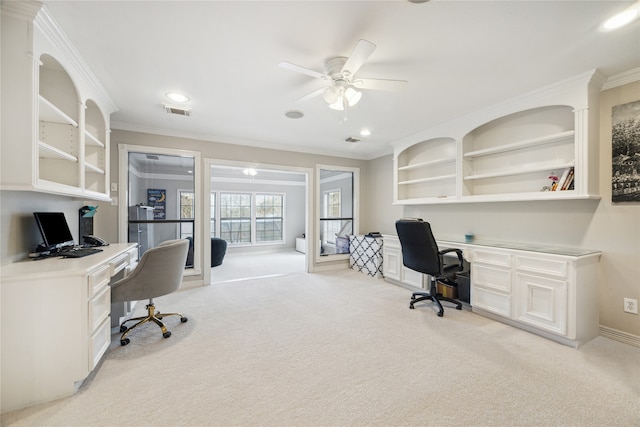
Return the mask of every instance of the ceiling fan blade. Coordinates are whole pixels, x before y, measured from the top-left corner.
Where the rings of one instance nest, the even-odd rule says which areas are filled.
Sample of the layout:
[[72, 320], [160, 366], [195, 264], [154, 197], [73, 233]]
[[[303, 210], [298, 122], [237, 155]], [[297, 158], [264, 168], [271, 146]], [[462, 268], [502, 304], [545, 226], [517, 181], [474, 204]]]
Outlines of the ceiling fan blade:
[[305, 74], [312, 77], [326, 80], [327, 76], [319, 72], [309, 69], [287, 62], [280, 62], [279, 65], [282, 68], [292, 71], [300, 73]]
[[353, 49], [350, 55], [344, 65], [342, 69], [342, 73], [346, 75], [352, 76], [356, 74], [357, 72], [372, 53], [375, 49], [376, 45], [366, 40], [360, 39], [356, 45]]
[[326, 87], [322, 87], [322, 88], [316, 90], [294, 101], [294, 104], [296, 104], [304, 102], [317, 96], [322, 94], [327, 88]]
[[370, 79], [365, 78], [363, 79], [357, 79], [353, 81], [353, 85], [358, 88], [368, 90], [396, 91], [402, 90], [407, 86], [408, 82], [403, 80]]

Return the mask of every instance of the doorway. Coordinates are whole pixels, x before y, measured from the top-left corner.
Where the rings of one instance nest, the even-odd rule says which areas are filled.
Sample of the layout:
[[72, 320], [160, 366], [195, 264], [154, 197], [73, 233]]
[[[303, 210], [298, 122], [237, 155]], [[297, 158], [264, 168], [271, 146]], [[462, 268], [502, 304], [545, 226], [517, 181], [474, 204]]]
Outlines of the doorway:
[[[239, 162], [204, 159], [204, 194], [211, 199], [205, 207], [204, 218], [210, 225], [205, 227], [204, 239], [221, 238], [228, 244], [222, 265], [204, 269], [204, 283], [209, 284], [245, 280], [250, 278], [269, 277], [308, 272], [310, 259], [300, 242], [309, 236], [310, 192], [313, 169], [278, 165], [250, 164]], [[205, 264], [212, 255], [210, 245], [204, 245]]]

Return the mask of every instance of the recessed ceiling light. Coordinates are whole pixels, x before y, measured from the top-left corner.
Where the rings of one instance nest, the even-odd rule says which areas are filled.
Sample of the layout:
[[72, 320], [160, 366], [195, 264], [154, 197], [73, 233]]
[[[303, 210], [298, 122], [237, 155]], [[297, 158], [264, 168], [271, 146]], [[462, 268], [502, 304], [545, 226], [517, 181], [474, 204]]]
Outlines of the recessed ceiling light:
[[360, 135], [363, 136], [370, 136], [371, 134], [370, 130], [366, 128], [364, 128], [360, 131]]
[[604, 22], [601, 27], [602, 31], [611, 31], [622, 27], [630, 23], [636, 19], [640, 16], [640, 5], [636, 3], [624, 10], [624, 11], [613, 16]]
[[176, 92], [168, 92], [164, 95], [169, 99], [176, 102], [185, 102], [189, 101], [189, 98], [183, 94]]
[[291, 119], [298, 119], [304, 117], [304, 113], [302, 111], [296, 110], [290, 110], [285, 113], [285, 116]]

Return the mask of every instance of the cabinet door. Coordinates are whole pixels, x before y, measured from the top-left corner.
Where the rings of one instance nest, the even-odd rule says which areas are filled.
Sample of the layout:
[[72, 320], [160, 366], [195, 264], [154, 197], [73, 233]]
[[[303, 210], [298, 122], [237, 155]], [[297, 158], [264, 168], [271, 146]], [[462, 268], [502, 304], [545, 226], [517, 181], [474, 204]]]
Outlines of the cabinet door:
[[408, 285], [418, 288], [423, 289], [423, 274], [403, 266], [402, 267], [402, 282]]
[[566, 335], [567, 327], [567, 290], [568, 286], [566, 281], [521, 273], [516, 274], [516, 319], [520, 321], [557, 334]]
[[399, 250], [395, 248], [390, 248], [385, 245], [383, 251], [383, 268], [384, 276], [388, 278], [400, 281], [401, 279], [401, 271], [402, 265], [401, 254]]

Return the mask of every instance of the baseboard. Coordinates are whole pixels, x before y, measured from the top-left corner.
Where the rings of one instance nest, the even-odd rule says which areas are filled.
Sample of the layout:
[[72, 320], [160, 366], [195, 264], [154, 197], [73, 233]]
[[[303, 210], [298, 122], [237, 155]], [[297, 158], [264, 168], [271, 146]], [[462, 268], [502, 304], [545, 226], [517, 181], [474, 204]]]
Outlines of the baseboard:
[[599, 334], [604, 337], [631, 345], [636, 347], [640, 347], [640, 336], [638, 336], [601, 325], [599, 327]]

